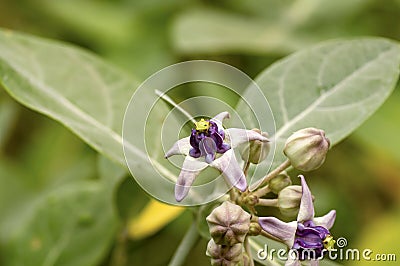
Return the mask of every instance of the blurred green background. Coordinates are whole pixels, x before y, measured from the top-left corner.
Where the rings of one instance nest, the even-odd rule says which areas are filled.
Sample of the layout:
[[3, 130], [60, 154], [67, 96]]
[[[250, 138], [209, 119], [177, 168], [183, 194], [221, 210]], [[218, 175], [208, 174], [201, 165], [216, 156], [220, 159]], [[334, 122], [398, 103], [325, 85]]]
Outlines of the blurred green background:
[[[400, 41], [400, 0], [224, 0], [219, 1], [151, 0], [100, 0], [96, 1], [80, 0], [2, 0], [0, 4], [0, 27], [12, 29], [76, 44], [90, 50], [142, 80], [161, 68], [177, 62], [193, 59], [210, 59], [224, 62], [237, 67], [254, 78], [259, 72], [278, 59], [290, 53], [327, 39], [363, 36], [381, 36]], [[334, 207], [338, 214], [333, 233], [336, 237], [346, 237], [350, 248], [370, 248], [376, 253], [395, 253], [400, 261], [399, 243], [400, 233], [400, 87], [394, 93], [378, 112], [353, 134], [330, 152], [322, 169], [310, 174], [309, 184], [316, 198], [315, 202], [317, 215], [323, 214]], [[93, 150], [61, 125], [14, 102], [4, 91], [0, 90], [0, 240], [10, 228], [22, 228], [21, 232], [30, 232], [31, 226], [41, 228], [39, 212], [36, 222], [24, 223], [24, 218], [30, 215], [30, 206], [40, 194], [55, 191], [76, 181], [91, 182], [102, 180], [101, 161]], [[117, 226], [105, 217], [103, 223], [116, 227], [107, 233], [100, 231], [89, 239], [88, 244], [104, 237], [112, 240], [112, 245], [98, 246], [102, 253], [96, 260], [97, 265], [166, 265], [192, 219], [191, 211], [187, 211], [159, 231], [135, 238], [127, 237], [127, 223], [139, 215], [149, 199], [132, 178], [121, 174], [111, 200], [117, 208], [117, 214], [123, 222]], [[209, 260], [205, 256], [206, 240], [199, 240], [186, 265], [209, 265]], [[23, 247], [17, 242], [10, 245], [12, 249], [0, 247], [0, 264], [9, 252], [23, 252]], [[396, 262], [356, 262], [342, 262], [347, 265], [396, 264]], [[27, 244], [28, 248], [41, 249], [40, 242], [31, 237]], [[63, 202], [48, 202], [50, 209], [53, 203], [65, 210], [63, 215], [68, 215], [68, 207]], [[83, 215], [80, 219], [83, 227], [91, 221]], [[175, 97], [183, 99], [191, 95], [189, 91]], [[43, 230], [52, 230], [49, 225]]]

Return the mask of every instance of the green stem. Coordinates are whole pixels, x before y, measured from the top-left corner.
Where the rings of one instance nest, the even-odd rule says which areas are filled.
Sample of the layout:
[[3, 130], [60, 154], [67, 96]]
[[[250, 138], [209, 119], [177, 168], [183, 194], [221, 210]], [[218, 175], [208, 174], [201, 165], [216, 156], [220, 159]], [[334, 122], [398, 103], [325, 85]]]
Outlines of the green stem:
[[252, 193], [252, 194], [258, 196], [256, 197], [260, 198], [264, 196], [270, 192], [272, 190], [270, 190], [268, 185], [265, 186], [259, 189]]
[[125, 225], [122, 230], [119, 234], [116, 243], [116, 245], [113, 250], [111, 256], [111, 265], [120, 266], [127, 265], [127, 254], [126, 247], [128, 239], [127, 227]]
[[277, 207], [278, 205], [278, 199], [259, 199], [259, 203], [258, 201], [257, 205], [260, 206]]
[[185, 235], [178, 247], [173, 257], [168, 265], [171, 266], [182, 266], [185, 261], [188, 254], [199, 238], [199, 235], [197, 231], [197, 227], [195, 222], [194, 221], [188, 230], [185, 234]]
[[280, 174], [283, 171], [288, 168], [291, 164], [289, 160], [288, 159], [280, 165], [275, 169], [269, 173], [257, 184], [256, 188], [258, 188], [268, 184], [269, 181]]

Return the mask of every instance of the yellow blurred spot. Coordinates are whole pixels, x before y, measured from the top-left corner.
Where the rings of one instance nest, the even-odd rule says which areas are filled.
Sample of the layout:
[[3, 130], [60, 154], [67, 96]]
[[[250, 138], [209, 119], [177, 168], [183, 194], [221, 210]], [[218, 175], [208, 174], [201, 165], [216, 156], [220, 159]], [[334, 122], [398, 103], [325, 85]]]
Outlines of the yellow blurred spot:
[[184, 211], [184, 208], [175, 206], [168, 205], [155, 200], [151, 200], [145, 207], [138, 216], [134, 218], [128, 222], [128, 234], [131, 239], [141, 239], [151, 235], [155, 233], [177, 217]]
[[33, 237], [30, 242], [30, 247], [32, 251], [37, 251], [41, 249], [42, 245], [42, 243], [41, 239], [37, 237]]

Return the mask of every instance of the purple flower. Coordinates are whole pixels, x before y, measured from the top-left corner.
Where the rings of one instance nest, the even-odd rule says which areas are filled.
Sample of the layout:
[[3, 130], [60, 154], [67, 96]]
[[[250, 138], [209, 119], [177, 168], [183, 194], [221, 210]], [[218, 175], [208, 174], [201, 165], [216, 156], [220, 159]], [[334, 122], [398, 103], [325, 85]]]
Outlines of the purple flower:
[[[167, 158], [173, 155], [181, 154], [186, 155], [183, 165], [175, 186], [175, 197], [178, 202], [182, 201], [187, 195], [195, 179], [200, 173], [204, 169], [208, 166], [214, 167], [220, 171], [228, 181], [232, 185], [241, 191], [245, 191], [247, 187], [246, 179], [244, 174], [236, 159], [233, 149], [243, 143], [253, 140], [267, 141], [269, 140], [255, 131], [236, 128], [223, 129], [222, 122], [225, 118], [229, 118], [229, 112], [223, 112], [208, 120], [202, 119], [196, 123], [189, 137], [183, 138], [177, 141], [169, 151], [164, 155]], [[220, 156], [217, 154], [223, 154]]]
[[266, 233], [278, 239], [287, 245], [294, 252], [291, 254], [297, 254], [296, 259], [289, 254], [288, 259], [285, 265], [292, 265], [297, 266], [301, 265], [299, 261], [308, 260], [313, 265], [318, 265], [319, 263], [318, 259], [324, 256], [322, 251], [332, 249], [335, 242], [330, 234], [329, 229], [333, 226], [336, 216], [336, 212], [334, 209], [324, 216], [314, 218], [314, 208], [311, 193], [303, 176], [300, 176], [302, 188], [302, 195], [299, 212], [296, 221], [285, 223], [274, 217], [259, 217], [259, 223]]

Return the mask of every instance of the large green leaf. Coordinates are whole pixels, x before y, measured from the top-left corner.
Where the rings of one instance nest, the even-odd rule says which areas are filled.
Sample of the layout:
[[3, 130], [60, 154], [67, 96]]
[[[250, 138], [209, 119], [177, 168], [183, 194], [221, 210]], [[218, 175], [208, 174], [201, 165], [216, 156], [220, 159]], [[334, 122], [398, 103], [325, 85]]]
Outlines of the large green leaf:
[[[273, 160], [274, 167], [286, 160], [282, 152], [285, 141], [294, 131], [307, 127], [315, 127], [324, 129], [333, 146], [358, 127], [383, 103], [390, 94], [395, 86], [399, 75], [400, 51], [398, 44], [384, 39], [374, 38], [365, 38], [356, 40], [328, 42], [294, 54], [274, 64], [255, 79], [268, 100], [275, 119], [276, 131], [269, 135], [276, 148], [275, 156]], [[237, 108], [242, 117], [250, 116], [243, 101], [239, 103]], [[256, 93], [250, 87], [243, 95], [246, 100], [251, 99], [255, 101]], [[256, 170], [262, 172], [254, 180], [258, 180], [268, 169], [268, 163]], [[262, 107], [256, 106], [251, 106], [256, 109]], [[266, 130], [273, 131], [272, 127]], [[268, 159], [272, 161], [272, 155]]]
[[251, 19], [231, 13], [212, 9], [198, 9], [194, 10], [189, 10], [179, 15], [173, 25], [172, 37], [173, 43], [177, 50], [183, 53], [207, 53], [220, 54], [232, 52], [263, 53], [271, 53], [286, 54], [302, 47], [304, 42], [310, 42], [307, 40], [301, 40], [295, 37], [293, 33], [286, 27], [277, 23], [268, 23], [259, 19]]
[[400, 124], [395, 122], [400, 115], [399, 103], [400, 101], [400, 88], [398, 87], [381, 108], [364, 124], [354, 133], [354, 139], [361, 142], [361, 144], [365, 145], [371, 149], [371, 152], [386, 153], [398, 161], [400, 161], [400, 142], [398, 138], [400, 134]]
[[[125, 161], [123, 153], [121, 132], [124, 113], [130, 98], [138, 84], [136, 80], [102, 61], [93, 55], [76, 47], [56, 42], [16, 33], [9, 31], [0, 31], [0, 82], [10, 95], [23, 104], [60, 122], [98, 151], [120, 164], [125, 165]], [[135, 165], [151, 169], [144, 147], [136, 147], [130, 143], [125, 143], [128, 150], [134, 154]], [[166, 107], [159, 104], [156, 111], [152, 112], [153, 122], [158, 123], [168, 113]], [[154, 91], [150, 91], [141, 98], [141, 103], [150, 108], [156, 98]], [[152, 149], [153, 154], [164, 154], [160, 145]], [[148, 135], [160, 128], [149, 126]], [[157, 168], [165, 173], [170, 173], [159, 163]], [[148, 110], [140, 110], [144, 113], [137, 113], [138, 116], [146, 116]], [[149, 171], [143, 171], [143, 175], [149, 175]]]
[[23, 142], [26, 148], [20, 155], [17, 161], [1, 156], [0, 161], [0, 231], [0, 265], [96, 265], [99, 260], [103, 258], [113, 238], [117, 224], [117, 220], [112, 203], [113, 187], [108, 180], [115, 182], [124, 171], [118, 171], [109, 163], [99, 170], [100, 179], [93, 179], [97, 176], [94, 153], [73, 135], [58, 124], [38, 116], [33, 116], [32, 120], [42, 126], [30, 132], [31, 140]]
[[34, 205], [31, 216], [24, 220], [17, 230], [10, 236], [4, 250], [4, 259], [5, 265], [80, 265], [85, 266], [97, 264], [104, 254], [114, 236], [117, 223], [116, 216], [114, 215], [109, 193], [105, 195], [106, 189], [98, 182], [80, 182], [65, 186], [53, 191], [40, 199], [38, 203]]
[[5, 89], [16, 99], [23, 104], [60, 122], [72, 130], [97, 150], [103, 152], [116, 161], [123, 163], [122, 140], [120, 133], [122, 126], [122, 117], [129, 98], [138, 83], [134, 80], [108, 65], [92, 55], [77, 48], [71, 47], [64, 44], [15, 33], [10, 31], [1, 31], [0, 36], [0, 80]]
[[[236, 52], [250, 54], [286, 54], [326, 39], [342, 36], [349, 36], [349, 32], [359, 32], [361, 28], [353, 26], [354, 16], [368, 5], [368, 1], [359, 0], [351, 1], [342, 0], [336, 1], [325, 0], [311, 1], [292, 1], [256, 0], [254, 1], [226, 1], [225, 5], [230, 8], [234, 8], [236, 13], [226, 9], [206, 8], [193, 8], [179, 14], [172, 25], [172, 40], [175, 47], [180, 53], [230, 54]], [[368, 33], [372, 30], [367, 27], [362, 27], [361, 31]], [[366, 23], [366, 19], [360, 23]]]

